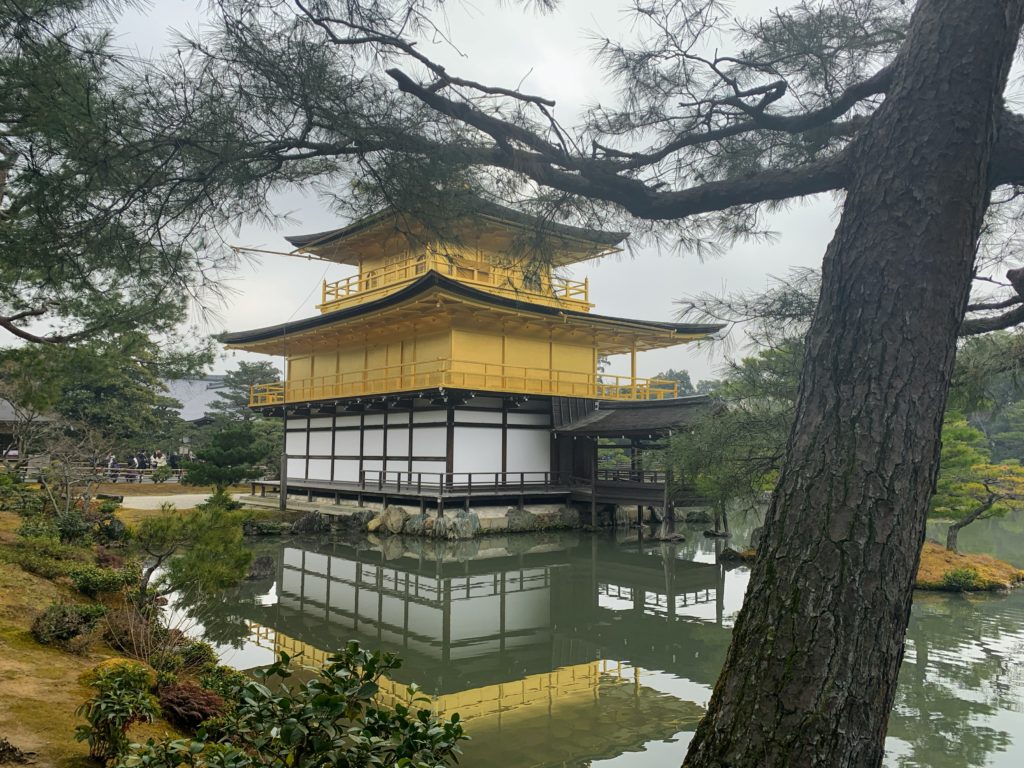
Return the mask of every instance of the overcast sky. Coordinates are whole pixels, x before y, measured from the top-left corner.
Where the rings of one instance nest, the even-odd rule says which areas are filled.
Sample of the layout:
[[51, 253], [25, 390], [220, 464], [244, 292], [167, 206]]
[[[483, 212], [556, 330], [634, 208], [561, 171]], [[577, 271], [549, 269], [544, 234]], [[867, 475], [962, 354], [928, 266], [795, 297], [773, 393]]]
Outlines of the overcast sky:
[[[597, 68], [589, 51], [593, 32], [619, 39], [631, 35], [629, 19], [623, 12], [627, 0], [561, 0], [560, 11], [540, 16], [495, 0], [455, 1], [447, 9], [452, 37], [464, 56], [443, 47], [431, 52], [455, 74], [488, 83], [516, 87], [557, 100], [556, 117], [570, 125], [585, 104], [612, 100], [613, 92]], [[768, 220], [777, 237], [773, 243], [741, 243], [721, 257], [703, 262], [691, 254], [660, 253], [654, 248], [641, 249], [634, 257], [619, 255], [577, 266], [571, 276], [590, 278], [592, 300], [601, 314], [653, 320], [673, 320], [679, 297], [704, 291], [720, 292], [763, 288], [770, 276], [784, 276], [792, 266], [818, 266], [836, 223], [836, 199], [829, 194], [799, 202]], [[351, 274], [352, 268], [267, 255], [241, 268], [230, 281], [231, 296], [207, 329], [211, 333], [270, 325], [315, 314], [321, 279], [334, 280]], [[193, 29], [202, 23], [204, 3], [193, 0], [154, 0], [148, 8], [128, 13], [119, 26], [119, 45], [156, 55], [171, 39], [171, 30]], [[275, 232], [250, 227], [224, 236], [230, 243], [279, 251], [291, 250], [283, 235], [319, 231], [346, 223], [325, 209], [314, 196], [297, 191], [279, 198], [279, 212], [290, 214], [292, 221]], [[643, 353], [638, 358], [639, 375], [650, 376], [669, 368], [688, 368], [694, 380], [716, 377], [725, 355], [743, 351], [740, 344], [698, 349], [686, 346]], [[731, 5], [740, 16], [761, 16], [771, 8], [789, 3], [736, 0]], [[216, 361], [217, 372], [231, 367], [247, 353], [226, 353]], [[629, 374], [628, 358], [613, 358], [610, 372]]]

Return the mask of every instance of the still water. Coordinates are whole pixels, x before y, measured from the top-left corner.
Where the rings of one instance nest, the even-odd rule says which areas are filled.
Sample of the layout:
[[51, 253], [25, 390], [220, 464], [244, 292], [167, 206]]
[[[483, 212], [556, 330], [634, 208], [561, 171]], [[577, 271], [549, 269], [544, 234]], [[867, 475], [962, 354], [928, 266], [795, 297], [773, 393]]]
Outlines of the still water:
[[[727, 569], [715, 563], [722, 542], [704, 539], [698, 529], [683, 529], [688, 541], [668, 544], [637, 536], [637, 530], [595, 535], [573, 532], [502, 537], [450, 544], [396, 538], [290, 538], [257, 544], [256, 554], [265, 558], [268, 576], [188, 608], [229, 663], [242, 669], [266, 665], [281, 649], [315, 663], [350, 640], [400, 653], [405, 663], [384, 690], [396, 696], [413, 680], [431, 697], [437, 713], [459, 712], [471, 737], [462, 764], [471, 768], [566, 767], [643, 768], [678, 764], [710, 696], [750, 574], [745, 567]], [[898, 693], [889, 731], [887, 766], [931, 768], [1024, 765], [1024, 590], [1007, 596], [975, 597], [917, 594]], [[962, 548], [993, 553], [1024, 568], [1024, 530], [1010, 519], [976, 524], [961, 534]], [[733, 540], [745, 542], [750, 532], [740, 525]]]

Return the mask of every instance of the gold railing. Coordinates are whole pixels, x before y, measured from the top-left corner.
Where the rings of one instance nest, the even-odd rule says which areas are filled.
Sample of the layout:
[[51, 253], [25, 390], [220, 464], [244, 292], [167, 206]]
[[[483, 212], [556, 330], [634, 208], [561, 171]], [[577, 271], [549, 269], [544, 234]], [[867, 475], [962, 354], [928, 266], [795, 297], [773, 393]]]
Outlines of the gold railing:
[[513, 393], [562, 396], [614, 400], [659, 400], [677, 397], [677, 383], [669, 380], [645, 379], [603, 374], [596, 374], [464, 361], [437, 360], [425, 362], [410, 363], [295, 380], [256, 385], [250, 389], [250, 407], [348, 397], [354, 397], [443, 387]]
[[409, 259], [381, 269], [367, 271], [333, 282], [323, 281], [320, 310], [326, 312], [388, 295], [432, 270], [457, 280], [503, 296], [533, 303], [555, 306], [563, 306], [587, 312], [592, 306], [589, 301], [589, 280], [577, 281], [545, 275], [528, 278], [523, 271], [487, 264], [460, 260], [434, 254], [424, 256]]

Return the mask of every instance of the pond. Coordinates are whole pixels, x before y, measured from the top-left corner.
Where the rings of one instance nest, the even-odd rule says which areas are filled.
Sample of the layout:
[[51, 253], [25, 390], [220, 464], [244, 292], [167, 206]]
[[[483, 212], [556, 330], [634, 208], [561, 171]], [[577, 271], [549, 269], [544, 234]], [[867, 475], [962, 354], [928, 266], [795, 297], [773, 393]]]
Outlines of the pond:
[[[282, 649], [314, 664], [350, 640], [400, 653], [404, 665], [384, 685], [385, 695], [400, 697], [413, 680], [431, 697], [436, 712], [461, 714], [471, 737], [462, 764], [470, 768], [588, 766], [643, 768], [678, 764], [709, 699], [748, 580], [746, 567], [727, 569], [714, 562], [723, 542], [703, 538], [699, 528], [682, 528], [688, 541], [666, 544], [639, 536], [636, 530], [594, 534], [566, 532], [441, 543], [405, 538], [287, 538], [257, 542], [255, 553], [267, 567], [267, 577], [185, 607], [229, 664], [244, 669], [266, 665]], [[889, 729], [887, 767], [1024, 766], [1024, 590], [1010, 595], [976, 597], [919, 593], [915, 600], [897, 698]], [[961, 534], [962, 549], [991, 552], [1024, 568], [1024, 524], [1011, 519], [978, 523]], [[751, 523], [737, 528], [734, 541], [746, 542]]]

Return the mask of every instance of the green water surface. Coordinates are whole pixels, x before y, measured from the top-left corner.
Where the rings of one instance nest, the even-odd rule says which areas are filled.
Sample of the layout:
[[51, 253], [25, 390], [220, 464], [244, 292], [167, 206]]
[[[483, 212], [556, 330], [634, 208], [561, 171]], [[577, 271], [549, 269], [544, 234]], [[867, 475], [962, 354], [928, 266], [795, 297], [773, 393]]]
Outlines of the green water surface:
[[[255, 544], [271, 575], [186, 607], [234, 667], [249, 668], [269, 663], [276, 650], [300, 651], [311, 664], [351, 640], [400, 653], [405, 662], [390, 684], [397, 692], [414, 680], [432, 697], [437, 711], [461, 713], [471, 736], [462, 764], [470, 768], [591, 766], [639, 768], [679, 764], [719, 671], [748, 580], [747, 568], [726, 569], [714, 562], [723, 542], [704, 538], [699, 527], [681, 528], [688, 540], [669, 544], [638, 536], [637, 530], [600, 534], [572, 532], [488, 538], [473, 542], [443, 543], [401, 538], [286, 538]], [[889, 729], [887, 766], [911, 767], [1024, 766], [1024, 591], [1004, 596], [918, 595], [915, 600], [898, 694]], [[961, 549], [989, 552], [1024, 567], [1024, 526], [1011, 519], [978, 523], [961, 533]], [[738, 528], [733, 542], [746, 543], [752, 522]]]

